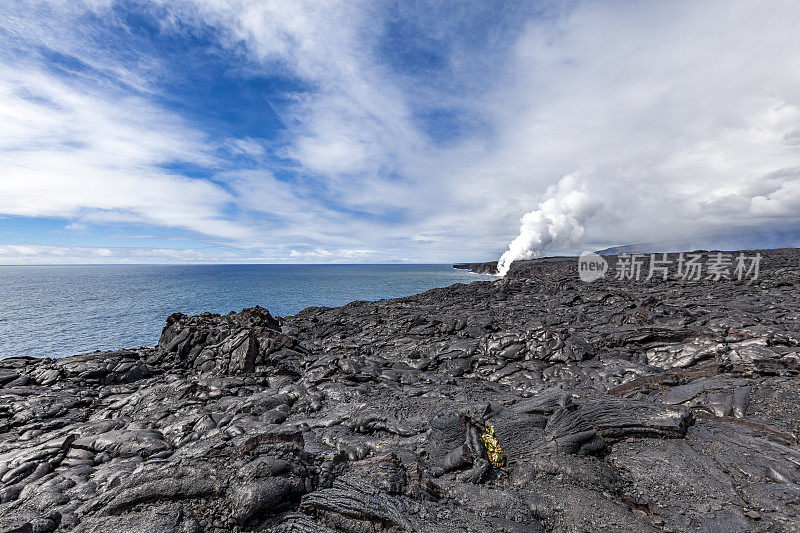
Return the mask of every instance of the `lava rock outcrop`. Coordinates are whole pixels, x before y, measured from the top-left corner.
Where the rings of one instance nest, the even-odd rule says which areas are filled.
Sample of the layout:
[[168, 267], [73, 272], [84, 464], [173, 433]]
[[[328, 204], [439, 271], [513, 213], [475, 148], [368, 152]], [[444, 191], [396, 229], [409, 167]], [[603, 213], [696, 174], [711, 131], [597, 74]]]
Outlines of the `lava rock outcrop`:
[[[795, 250], [763, 251], [761, 276], [751, 281], [619, 281], [611, 277], [588, 284], [578, 280], [574, 257], [517, 263], [503, 280], [442, 288], [402, 299], [352, 303], [341, 308], [309, 308], [289, 318], [274, 317], [260, 307], [226, 315], [170, 316], [156, 347], [88, 354], [61, 359], [10, 358], [0, 361], [0, 532], [99, 531], [303, 531], [307, 532], [442, 531], [796, 531], [800, 522], [800, 397], [797, 393], [800, 352], [800, 253]], [[491, 426], [506, 457], [500, 468], [491, 465], [480, 436]]]

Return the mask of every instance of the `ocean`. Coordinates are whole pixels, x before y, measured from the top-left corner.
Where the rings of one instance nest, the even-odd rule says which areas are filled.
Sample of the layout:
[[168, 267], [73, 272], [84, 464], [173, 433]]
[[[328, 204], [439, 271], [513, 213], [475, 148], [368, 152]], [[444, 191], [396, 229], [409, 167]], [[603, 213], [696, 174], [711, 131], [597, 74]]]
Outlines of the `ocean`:
[[495, 278], [453, 269], [451, 265], [102, 265], [80, 266], [0, 266], [0, 359], [13, 356], [60, 357], [92, 351], [155, 345], [167, 317], [174, 312], [195, 314], [207, 311], [222, 314], [257, 305], [267, 308], [273, 315], [288, 316], [310, 306], [340, 306], [355, 300], [374, 300], [412, 295], [432, 288]]

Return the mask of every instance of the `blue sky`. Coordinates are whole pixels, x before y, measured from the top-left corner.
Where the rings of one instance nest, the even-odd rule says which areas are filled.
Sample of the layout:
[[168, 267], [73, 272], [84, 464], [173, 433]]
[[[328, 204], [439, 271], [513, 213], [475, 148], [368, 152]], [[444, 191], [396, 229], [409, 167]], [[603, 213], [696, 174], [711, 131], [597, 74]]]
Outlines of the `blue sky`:
[[227, 0], [12, 2], [0, 14], [0, 263], [211, 262], [441, 262], [495, 259], [518, 233], [521, 217], [541, 204], [566, 175], [573, 176], [594, 206], [581, 218], [580, 239], [556, 239], [550, 252], [574, 251], [628, 243], [688, 239], [708, 247], [736, 235], [740, 246], [798, 245], [800, 224], [800, 9], [795, 2], [690, 2], [304, 2]]

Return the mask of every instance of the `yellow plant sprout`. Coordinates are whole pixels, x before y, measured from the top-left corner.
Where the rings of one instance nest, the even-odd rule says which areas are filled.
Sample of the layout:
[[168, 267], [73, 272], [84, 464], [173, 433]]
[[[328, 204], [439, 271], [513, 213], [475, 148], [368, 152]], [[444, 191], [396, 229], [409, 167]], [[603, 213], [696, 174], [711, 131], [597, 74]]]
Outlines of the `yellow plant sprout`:
[[494, 426], [490, 425], [489, 430], [480, 436], [486, 449], [489, 460], [492, 465], [497, 468], [502, 467], [505, 463], [506, 457], [494, 433]]

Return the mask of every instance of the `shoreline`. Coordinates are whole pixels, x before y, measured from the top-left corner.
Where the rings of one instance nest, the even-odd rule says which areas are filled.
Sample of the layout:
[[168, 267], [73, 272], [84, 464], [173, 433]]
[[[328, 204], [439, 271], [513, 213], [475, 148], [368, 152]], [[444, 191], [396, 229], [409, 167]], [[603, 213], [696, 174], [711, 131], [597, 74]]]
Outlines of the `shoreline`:
[[[762, 276], [750, 282], [578, 280], [575, 258], [547, 258], [519, 264], [504, 279], [458, 284], [396, 299], [352, 302], [342, 307], [311, 307], [281, 319], [258, 307], [224, 315], [170, 315], [156, 347], [90, 353], [57, 359], [11, 358], [0, 360], [0, 394], [6, 407], [0, 410], [0, 530], [163, 531], [348, 531], [380, 527], [395, 531], [496, 531], [500, 523], [526, 530], [611, 529], [630, 531], [722, 527], [727, 530], [790, 529], [797, 519], [800, 401], [795, 394], [800, 367], [800, 249], [764, 250]], [[491, 425], [505, 459], [494, 465], [481, 438]]]
[[[452, 269], [450, 264], [435, 265], [352, 265], [287, 267], [283, 266], [188, 266], [164, 267], [158, 266], [24, 269], [0, 269], [0, 293], [8, 296], [0, 305], [0, 358], [14, 356], [61, 357], [101, 350], [112, 350], [156, 344], [166, 316], [176, 311], [194, 314], [207, 311], [225, 313], [259, 304], [268, 307], [273, 314], [284, 316], [292, 315], [309, 306], [339, 306], [361, 298], [373, 300], [411, 295], [435, 287], [490, 278]], [[63, 296], [52, 300], [54, 294]]]

